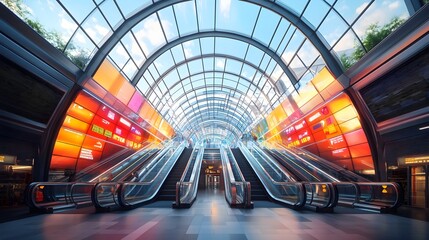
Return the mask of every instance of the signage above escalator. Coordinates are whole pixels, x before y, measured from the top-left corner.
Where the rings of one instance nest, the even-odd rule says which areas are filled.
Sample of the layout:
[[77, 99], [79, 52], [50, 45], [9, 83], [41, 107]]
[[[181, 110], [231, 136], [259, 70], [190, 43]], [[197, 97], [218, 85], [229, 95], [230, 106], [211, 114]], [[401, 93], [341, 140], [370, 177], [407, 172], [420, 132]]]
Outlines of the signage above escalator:
[[398, 165], [400, 166], [417, 165], [429, 164], [429, 155], [419, 155], [417, 156], [412, 156], [402, 157], [398, 158]]

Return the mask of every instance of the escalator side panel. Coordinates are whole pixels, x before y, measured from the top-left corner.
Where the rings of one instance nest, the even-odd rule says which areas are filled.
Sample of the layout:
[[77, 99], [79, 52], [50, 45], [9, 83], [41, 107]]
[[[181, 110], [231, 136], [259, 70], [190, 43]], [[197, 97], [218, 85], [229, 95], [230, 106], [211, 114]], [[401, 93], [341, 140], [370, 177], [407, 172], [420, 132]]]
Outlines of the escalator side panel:
[[181, 180], [180, 179], [184, 171], [192, 153], [193, 149], [191, 148], [185, 148], [181, 155], [173, 167], [167, 178], [166, 178], [157, 195], [157, 200], [169, 200], [174, 201], [176, 197], [176, 183]]
[[254, 171], [240, 150], [241, 149], [235, 148], [237, 149], [231, 149], [235, 159], [246, 181], [250, 182], [251, 186], [251, 199], [254, 200], [270, 200], [267, 192], [263, 185]]

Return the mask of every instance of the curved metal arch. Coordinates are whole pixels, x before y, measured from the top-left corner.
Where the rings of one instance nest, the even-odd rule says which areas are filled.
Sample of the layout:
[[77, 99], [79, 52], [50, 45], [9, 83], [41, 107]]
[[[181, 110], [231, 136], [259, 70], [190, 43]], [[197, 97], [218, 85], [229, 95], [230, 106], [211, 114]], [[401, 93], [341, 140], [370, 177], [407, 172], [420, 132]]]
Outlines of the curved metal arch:
[[[209, 112], [213, 113], [213, 111], [221, 112], [226, 114], [222, 114], [228, 118], [224, 119], [228, 121], [231, 120], [235, 120], [238, 122], [234, 126], [241, 131], [246, 128], [246, 123], [252, 122], [251, 121], [251, 119], [245, 117], [238, 114], [231, 114], [236, 112], [232, 111], [234, 110], [228, 109], [225, 113], [224, 108], [217, 107], [210, 109], [206, 109], [200, 112], [205, 112], [203, 113]], [[198, 112], [193, 112], [192, 116], [189, 114], [185, 116], [189, 117], [188, 119], [192, 119], [192, 121], [190, 121], [190, 120], [186, 123], [189, 124], [180, 127], [181, 130], [187, 128], [185, 127], [192, 124], [194, 120], [197, 121], [200, 119], [193, 119], [197, 116], [199, 116], [202, 114]], [[179, 119], [181, 120], [177, 122], [180, 123], [184, 120], [184, 116]], [[241, 116], [241, 118], [239, 117], [237, 116]], [[220, 112], [218, 115], [221, 114]], [[223, 111], [218, 111], [221, 110]]]
[[[254, 64], [250, 62], [232, 55], [222, 54], [202, 54], [204, 55], [195, 56], [191, 58], [189, 58], [178, 63], [168, 69], [163, 73], [155, 81], [151, 86], [150, 86], [152, 90], [154, 86], [159, 84], [167, 75], [177, 68], [183, 65], [191, 62], [196, 60], [208, 58], [213, 57], [217, 57], [235, 60], [246, 64], [250, 66], [260, 73], [265, 77], [268, 79], [271, 79], [270, 84], [273, 81], [270, 76], [267, 75], [264, 71]], [[251, 83], [248, 79], [241, 76], [241, 75], [235, 74], [239, 77], [249, 81]], [[263, 91], [257, 85], [253, 85], [256, 86], [262, 93]], [[203, 71], [204, 72], [198, 72], [198, 74], [204, 73], [209, 71]], [[274, 85], [271, 86], [275, 89], [277, 87]], [[190, 76], [187, 77], [180, 80], [184, 80]], [[215, 71], [218, 72], [225, 72], [223, 71]], [[177, 85], [177, 83], [176, 82], [173, 86]], [[150, 95], [151, 92], [150, 92], [146, 95]], [[216, 72], [214, 71], [210, 71], [211, 72]]]
[[[201, 38], [212, 37], [220, 37], [234, 39], [240, 41], [245, 42], [259, 49], [270, 56], [282, 69], [294, 86], [297, 82], [297, 79], [291, 71], [277, 54], [268, 47], [256, 40], [237, 33], [230, 32], [224, 31], [203, 31], [183, 36], [168, 43], [164, 45], [147, 58], [132, 80], [132, 84], [136, 85], [139, 80], [143, 75], [144, 71], [160, 56], [168, 50], [178, 45], [188, 41], [197, 39]], [[280, 89], [275, 88], [280, 92]], [[271, 83], [276, 86], [274, 82]]]
[[[171, 100], [175, 102], [179, 102], [181, 99], [185, 98], [187, 99], [182, 101], [178, 104], [182, 104], [186, 102], [186, 100], [193, 99], [194, 98], [202, 95], [195, 95], [188, 99], [187, 96], [196, 91], [203, 89], [208, 89], [204, 86], [200, 86], [187, 91], [182, 94], [176, 98]], [[212, 85], [209, 87], [219, 87], [227, 89], [232, 91], [236, 93], [238, 93], [242, 96], [246, 96], [246, 93], [245, 93], [238, 89], [232, 88], [228, 86], [222, 85]], [[222, 93], [227, 93], [227, 92], [220, 90], [209, 90], [207, 91], [211, 94]], [[258, 107], [256, 103], [251, 99], [250, 100], [254, 107]], [[234, 99], [238, 99], [240, 98], [234, 97]], [[260, 110], [259, 113], [261, 113]]]
[[[259, 90], [264, 97], [266, 101], [272, 105], [271, 102], [267, 99], [269, 99], [267, 95], [255, 84], [248, 79], [241, 76], [237, 74], [231, 72], [223, 71], [202, 71], [204, 72], [199, 72], [191, 75], [177, 82], [168, 89], [169, 91], [167, 92], [169, 92], [180, 83], [185, 80], [191, 77], [192, 77], [205, 73], [226, 73], [240, 78], [247, 81], [248, 82], [253, 86]], [[228, 86], [222, 85], [216, 84], [218, 85], [209, 85], [212, 86], [219, 86], [232, 90], [236, 92], [243, 93], [240, 91], [236, 91]], [[199, 87], [197, 88], [192, 88], [194, 89], [186, 92], [183, 93], [189, 93], [195, 90], [197, 90], [201, 88]], [[182, 93], [179, 98], [175, 98], [178, 99], [184, 96]], [[228, 80], [230, 79], [226, 78], [224, 79], [228, 79]], [[245, 94], [240, 94], [243, 95]]]
[[[230, 109], [221, 108], [216, 106], [211, 108], [196, 112], [192, 112], [195, 114], [189, 115], [184, 115], [177, 120], [177, 124], [180, 128], [180, 130], [184, 129], [184, 125], [183, 121], [187, 121], [187, 124], [190, 124], [199, 119], [209, 119], [207, 120], [216, 119], [224, 119], [222, 118], [216, 118], [222, 116], [223, 116], [225, 120], [230, 120], [234, 119], [241, 124], [236, 127], [241, 129], [240, 125], [242, 128], [241, 132], [242, 130], [243, 132], [246, 127], [246, 122], [248, 126], [249, 125], [253, 122], [251, 118], [247, 118]], [[214, 110], [218, 112], [215, 117], [209, 116], [209, 114], [214, 112]]]
[[[221, 108], [236, 112], [246, 117], [246, 119], [252, 120], [252, 118], [249, 113], [245, 109], [241, 108], [240, 107], [241, 112], [238, 112], [236, 107], [234, 106], [230, 106], [229, 104], [219, 103], [213, 103], [213, 101], [223, 101], [219, 98], [215, 97], [210, 97], [203, 99], [199, 105], [198, 103], [198, 109], [207, 107], [207, 109], [212, 109], [210, 108], [216, 107], [216, 110], [219, 110]], [[190, 116], [195, 110], [191, 107], [187, 107], [183, 112], [185, 115]]]
[[189, 130], [195, 130], [195, 128], [198, 127], [204, 127], [213, 125], [226, 126], [225, 129], [228, 129], [233, 132], [238, 136], [242, 134], [241, 130], [240, 130], [234, 125], [224, 120], [214, 119], [212, 120], [207, 120], [197, 124], [199, 125], [193, 125], [196, 126], [196, 127], [193, 127]]
[[180, 129], [184, 128], [183, 122], [188, 120], [187, 124], [191, 122], [189, 120], [196, 116], [201, 115], [201, 113], [213, 113], [214, 110], [218, 115], [223, 113], [221, 112], [227, 112], [224, 114], [226, 118], [227, 116], [227, 120], [236, 121], [238, 124], [234, 124], [243, 131], [247, 126], [251, 124], [255, 120], [246, 112], [239, 112], [234, 108], [229, 107], [225, 109], [224, 105], [219, 105], [219, 103], [214, 104], [207, 101], [205, 104], [199, 106], [200, 108], [204, 108], [206, 109], [201, 109], [197, 111], [190, 110], [189, 113], [182, 113], [175, 118], [176, 122]]
[[[194, 135], [198, 141], [200, 141], [206, 139], [212, 138], [213, 139], [217, 139], [221, 141], [225, 140], [230, 143], [231, 142], [233, 141], [227, 138], [225, 138], [225, 136], [218, 134], [208, 134], [210, 135], [205, 135], [200, 137], [196, 135]], [[238, 139], [232, 139], [235, 141]]]
[[[224, 119], [226, 120], [232, 118], [238, 122], [242, 123], [244, 129], [240, 131], [244, 131], [246, 126], [245, 126], [247, 121], [244, 119], [240, 119], [239, 115], [233, 114], [229, 112], [223, 111], [219, 113], [215, 116], [210, 116], [208, 115], [210, 112], [213, 113], [213, 111], [209, 109], [208, 110], [204, 110], [197, 114], [192, 115], [189, 119], [183, 119], [176, 125], [181, 126], [180, 130], [184, 129], [183, 125], [184, 127], [183, 120], [188, 121], [187, 124], [191, 124], [200, 120], [204, 121], [205, 120], [212, 120], [217, 119], [221, 120]], [[239, 128], [238, 124], [236, 128]], [[224, 118], [219, 118], [222, 117]]]
[[210, 121], [206, 121], [199, 124], [194, 128], [193, 129], [189, 129], [189, 136], [190, 136], [201, 130], [203, 128], [205, 128], [209, 126], [213, 126], [213, 128], [216, 128], [223, 129], [229, 132], [237, 138], [240, 138], [242, 134], [241, 132], [240, 132], [233, 131], [238, 129], [232, 129], [229, 127], [234, 127], [226, 122], [224, 122], [217, 120], [208, 120]]
[[[210, 96], [208, 97], [203, 98], [203, 101], [197, 100], [197, 102], [206, 102], [216, 100], [222, 101], [226, 100], [223, 98]], [[189, 102], [189, 101], [203, 95], [197, 95], [199, 96], [194, 95], [193, 97], [187, 98], [179, 103], [179, 105], [183, 105], [185, 102]], [[244, 106], [246, 105], [242, 104], [238, 104], [234, 106], [236, 106], [239, 107], [242, 111], [246, 113], [246, 115], [250, 116], [250, 115]], [[183, 108], [183, 112], [187, 111], [193, 105], [189, 104], [189, 106], [184, 109]], [[259, 107], [252, 101], [254, 100], [251, 100], [254, 106], [253, 107], [257, 109]], [[238, 100], [240, 99], [233, 96], [230, 96], [233, 98]], [[256, 112], [255, 115], [258, 115], [258, 112]], [[205, 89], [202, 87], [198, 89]], [[252, 117], [248, 117], [251, 119], [252, 119]], [[260, 115], [260, 112], [259, 113]]]
[[91, 59], [82, 75], [78, 79], [78, 83], [81, 84], [88, 78], [93, 76], [101, 64], [109, 53], [122, 38], [124, 36], [136, 25], [146, 18], [155, 13], [165, 8], [182, 2], [187, 2], [191, 0], [164, 0], [162, 1], [157, 1], [154, 3], [126, 19], [113, 33], [104, 43], [98, 50]]
[[312, 29], [309, 24], [304, 21], [292, 11], [272, 1], [248, 0], [240, 0], [242, 1], [254, 4], [274, 12], [286, 19], [301, 31], [307, 38], [314, 45], [321, 55], [329, 69], [333, 74], [335, 79], [344, 74], [344, 71], [341, 64], [339, 59], [335, 55], [330, 52], [327, 42], [323, 36], [319, 32]]

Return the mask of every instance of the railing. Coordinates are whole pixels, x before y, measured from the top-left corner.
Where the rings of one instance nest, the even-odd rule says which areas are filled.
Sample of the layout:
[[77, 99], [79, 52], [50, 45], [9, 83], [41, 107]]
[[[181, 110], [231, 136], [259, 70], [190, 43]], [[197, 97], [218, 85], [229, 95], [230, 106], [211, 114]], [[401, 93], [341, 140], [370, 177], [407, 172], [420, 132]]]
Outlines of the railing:
[[99, 175], [90, 180], [90, 182], [95, 182], [116, 181], [120, 181], [131, 174], [129, 173], [132, 172], [147, 160], [157, 151], [156, 145], [152, 145], [154, 148], [148, 148], [142, 149], [131, 155], [122, 161], [116, 164]]
[[125, 182], [121, 184], [118, 190], [118, 202], [121, 207], [129, 207], [146, 202], [152, 199], [157, 193], [170, 172], [172, 168], [180, 156], [183, 151], [185, 147], [185, 143], [181, 143], [176, 150], [172, 149], [167, 153], [145, 174], [139, 178], [139, 182]]
[[251, 186], [249, 182], [246, 182], [241, 172], [238, 167], [235, 159], [230, 149], [222, 146], [221, 149], [221, 155], [222, 165], [225, 187], [225, 195], [226, 199], [231, 207], [235, 207], [252, 208], [253, 204], [251, 201]]
[[[73, 178], [75, 182], [87, 182], [99, 175], [107, 169], [112, 165], [116, 165], [116, 161], [122, 162], [124, 158], [126, 158], [132, 155], [133, 154], [135, 154], [135, 150], [128, 149], [124, 149], [122, 150], [117, 152], [103, 160], [95, 164], [93, 164], [85, 168], [76, 174]], [[125, 155], [130, 155], [126, 157], [123, 157]], [[122, 157], [122, 159], [118, 159], [121, 158]]]
[[325, 166], [318, 164], [318, 162], [310, 161], [303, 157], [303, 154], [298, 154], [291, 150], [279, 144], [277, 144], [278, 149], [273, 151], [276, 151], [285, 158], [286, 158], [288, 162], [295, 165], [300, 171], [308, 176], [312, 177], [312, 181], [319, 181], [336, 182], [340, 181], [334, 176], [338, 176], [338, 172], [329, 169]]
[[341, 182], [333, 184], [337, 190], [338, 194], [338, 202], [340, 205], [357, 208], [361, 208], [365, 209], [372, 210], [379, 212], [385, 212], [396, 209], [402, 204], [403, 200], [403, 193], [402, 189], [399, 184], [391, 182]]
[[88, 205], [92, 205], [91, 196], [91, 192], [93, 187], [96, 183], [70, 183], [48, 182], [35, 182], [30, 184], [27, 188], [25, 192], [25, 200], [31, 211], [52, 212], [56, 210], [68, 208], [75, 208], [79, 206]]
[[301, 183], [290, 181], [291, 179], [287, 174], [283, 173], [283, 170], [277, 165], [273, 162], [269, 163], [270, 159], [264, 160], [261, 155], [256, 155], [260, 157], [255, 157], [243, 143], [239, 141], [239, 147], [242, 152], [259, 178], [266, 189], [271, 198], [283, 203], [292, 207], [297, 208], [303, 207], [306, 201], [305, 189], [303, 184]]
[[173, 207], [177, 208], [190, 207], [196, 198], [198, 190], [198, 185], [200, 176], [202, 160], [204, 152], [203, 146], [199, 147], [195, 147], [193, 151], [186, 167], [179, 182], [177, 182], [176, 187], [176, 199]]
[[302, 160], [315, 167], [316, 167], [324, 173], [334, 179], [330, 181], [342, 181], [365, 182], [369, 182], [368, 180], [356, 174], [341, 167], [322, 158], [316, 155], [302, 149], [294, 147], [290, 148], [287, 148], [279, 144], [276, 146], [283, 150], [301, 158]]
[[332, 208], [336, 206], [338, 201], [338, 195], [332, 183], [328, 182], [304, 182], [305, 189], [306, 195], [306, 205], [316, 207], [317, 210], [327, 209], [332, 210]]

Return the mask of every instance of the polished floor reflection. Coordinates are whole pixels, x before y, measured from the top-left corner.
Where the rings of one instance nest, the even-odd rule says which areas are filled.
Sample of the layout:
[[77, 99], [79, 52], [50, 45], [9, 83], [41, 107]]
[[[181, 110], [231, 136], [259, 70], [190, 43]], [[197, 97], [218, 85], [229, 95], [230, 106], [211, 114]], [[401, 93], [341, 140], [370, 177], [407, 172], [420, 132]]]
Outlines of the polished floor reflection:
[[199, 192], [198, 197], [191, 209], [171, 209], [171, 202], [157, 202], [135, 210], [105, 213], [92, 213], [89, 209], [70, 212], [40, 215], [0, 224], [0, 239], [71, 239], [75, 240], [86, 239], [220, 239], [344, 239], [350, 240], [361, 239], [428, 239], [429, 233], [429, 222], [388, 214], [378, 214], [345, 209], [336, 209], [335, 213], [318, 213], [309, 210], [295, 211], [270, 202], [255, 202], [255, 209], [233, 209], [229, 208], [221, 191], [217, 189], [210, 189]]

